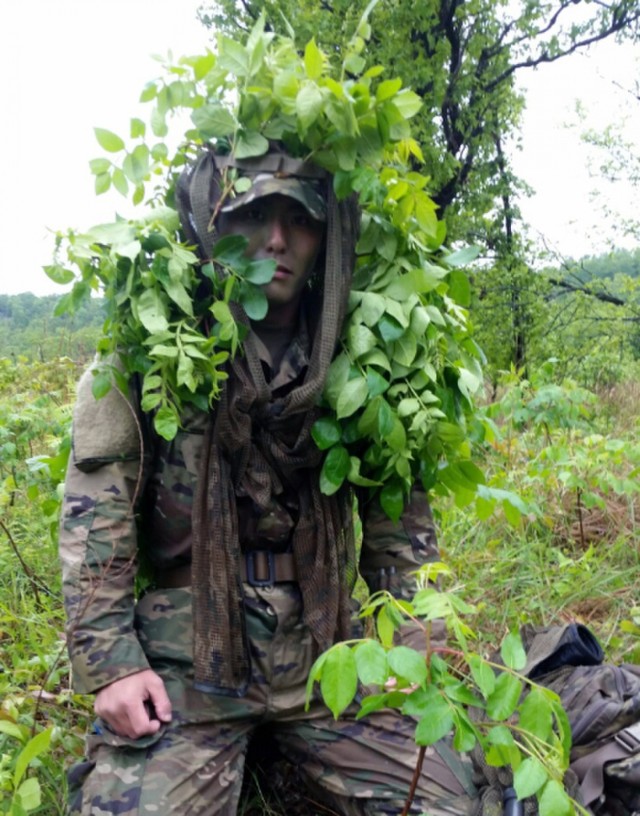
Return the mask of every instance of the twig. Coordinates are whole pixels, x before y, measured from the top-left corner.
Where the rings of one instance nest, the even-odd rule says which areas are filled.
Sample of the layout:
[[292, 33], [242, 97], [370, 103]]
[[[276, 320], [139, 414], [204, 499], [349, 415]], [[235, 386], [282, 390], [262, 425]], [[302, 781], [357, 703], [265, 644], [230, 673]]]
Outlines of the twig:
[[411, 784], [408, 796], [403, 810], [401, 816], [408, 816], [412, 804], [414, 799], [419, 777], [421, 773], [427, 746], [420, 746], [418, 757]]
[[24, 560], [9, 530], [2, 520], [0, 520], [0, 527], [8, 538], [10, 545], [19, 561], [25, 574], [29, 581], [34, 595], [36, 604], [39, 610], [42, 611], [44, 607], [41, 601], [37, 583], [41, 583], [39, 579], [36, 580], [36, 577], [28, 565]]

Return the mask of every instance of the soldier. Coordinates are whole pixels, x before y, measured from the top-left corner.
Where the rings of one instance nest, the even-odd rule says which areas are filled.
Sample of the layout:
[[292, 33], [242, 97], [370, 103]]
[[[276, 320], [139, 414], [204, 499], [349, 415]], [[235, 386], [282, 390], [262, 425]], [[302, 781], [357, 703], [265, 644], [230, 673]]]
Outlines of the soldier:
[[[358, 212], [352, 201], [337, 203], [330, 180], [321, 169], [273, 150], [258, 160], [237, 160], [207, 151], [179, 182], [177, 197], [185, 234], [206, 260], [214, 239], [230, 234], [246, 236], [248, 257], [276, 261], [275, 275], [265, 287], [269, 310], [264, 320], [251, 322], [236, 310], [247, 331], [242, 350], [231, 362], [223, 395], [210, 413], [186, 410], [177, 437], [170, 442], [158, 437], [141, 409], [135, 381], [128, 399], [115, 389], [97, 403], [91, 395], [91, 373], [80, 381], [60, 540], [70, 650], [76, 691], [95, 694], [96, 732], [88, 738], [87, 759], [71, 771], [71, 812], [86, 814], [236, 814], [247, 747], [259, 728], [269, 728], [283, 755], [299, 768], [314, 796], [342, 814], [401, 814], [418, 756], [411, 722], [395, 713], [382, 713], [357, 722], [351, 712], [336, 722], [317, 698], [305, 711], [305, 686], [311, 664], [322, 650], [354, 633], [352, 591], [356, 573], [352, 491], [346, 486], [330, 497], [319, 490], [321, 456], [310, 435], [343, 319], [354, 260]], [[374, 502], [359, 501], [364, 534], [358, 567], [372, 590], [387, 587], [398, 596], [410, 595], [415, 589], [411, 571], [437, 555], [433, 524], [425, 497], [417, 490], [398, 525], [388, 520]], [[443, 743], [428, 749], [411, 813], [468, 814], [474, 794], [469, 767]], [[250, 189], [233, 197], [221, 197], [225, 167], [250, 180]], [[139, 575], [148, 585], [136, 600]], [[215, 235], [207, 228], [213, 216]]]

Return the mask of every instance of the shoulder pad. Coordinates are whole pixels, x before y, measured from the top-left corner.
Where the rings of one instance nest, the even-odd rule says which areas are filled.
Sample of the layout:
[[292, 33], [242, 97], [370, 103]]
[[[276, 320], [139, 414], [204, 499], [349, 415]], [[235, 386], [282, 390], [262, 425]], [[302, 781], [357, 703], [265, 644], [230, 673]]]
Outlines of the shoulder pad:
[[126, 396], [115, 386], [103, 397], [96, 400], [92, 392], [94, 364], [82, 376], [78, 385], [77, 398], [73, 415], [73, 462], [79, 469], [88, 472], [106, 463], [139, 459], [143, 451], [142, 429], [138, 417], [137, 406], [132, 402], [131, 394]]

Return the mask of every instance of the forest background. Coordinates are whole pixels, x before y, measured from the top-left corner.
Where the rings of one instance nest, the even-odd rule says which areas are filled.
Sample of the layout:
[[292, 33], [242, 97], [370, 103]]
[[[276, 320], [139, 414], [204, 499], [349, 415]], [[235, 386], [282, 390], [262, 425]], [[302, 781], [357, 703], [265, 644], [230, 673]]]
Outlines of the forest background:
[[[640, 2], [600, 5], [560, 0], [556, 3], [426, 2], [418, 6], [381, 0], [370, 14], [373, 33], [366, 59], [389, 67], [391, 75], [404, 76], [425, 102], [416, 128], [433, 194], [452, 247], [478, 246], [480, 256], [467, 269], [470, 284], [463, 295], [485, 357], [486, 386], [470, 436], [473, 456], [485, 474], [485, 484], [454, 500], [444, 492], [434, 500], [444, 559], [460, 580], [465, 598], [479, 609], [475, 624], [487, 651], [522, 623], [553, 623], [577, 619], [593, 627], [612, 659], [640, 662], [640, 612], [635, 585], [640, 556], [636, 526], [640, 445], [637, 441], [640, 343], [640, 247], [640, 221], [616, 219], [621, 247], [599, 257], [552, 259], [541, 241], [532, 239], [515, 202], [532, 179], [518, 179], [505, 145], [517, 136], [524, 103], [514, 81], [520, 72], [566, 59], [601, 40], [638, 42]], [[0, 295], [0, 782], [0, 812], [62, 813], [61, 767], [81, 755], [83, 736], [90, 723], [90, 702], [72, 693], [64, 648], [56, 547], [56, 524], [75, 382], [93, 353], [103, 317], [99, 297], [70, 315], [56, 316], [57, 296]], [[263, 7], [275, 27], [291, 25], [302, 45], [313, 36], [324, 50], [340, 49], [363, 10], [352, 2], [222, 2], [201, 8], [202, 25], [236, 36], [247, 29]], [[601, 181], [638, 189], [640, 158], [612, 121], [583, 135], [599, 152]], [[277, 799], [266, 801], [253, 789], [246, 792], [245, 813], [279, 812]], [[640, 105], [640, 73], [617, 80], [628, 90], [629, 105]]]

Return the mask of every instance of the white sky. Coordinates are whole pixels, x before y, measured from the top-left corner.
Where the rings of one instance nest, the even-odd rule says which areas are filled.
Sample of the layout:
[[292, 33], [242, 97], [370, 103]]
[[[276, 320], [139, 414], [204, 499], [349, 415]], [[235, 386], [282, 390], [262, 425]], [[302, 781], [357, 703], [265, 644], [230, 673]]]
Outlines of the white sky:
[[[48, 280], [40, 267], [50, 262], [53, 240], [49, 230], [86, 227], [132, 211], [115, 191], [96, 198], [88, 161], [104, 154], [93, 136], [93, 126], [108, 128], [127, 138], [129, 118], [138, 114], [147, 119], [146, 106], [140, 106], [137, 99], [144, 84], [161, 72], [150, 54], [202, 53], [209, 35], [194, 17], [200, 0], [0, 0], [0, 75], [2, 83], [0, 130], [0, 154], [2, 158], [3, 204], [0, 219], [0, 293], [32, 292], [44, 294], [64, 291]], [[640, 103], [632, 104], [598, 73], [636, 77], [631, 68], [621, 71], [622, 64], [631, 65], [631, 50], [613, 46], [597, 48], [596, 59], [575, 58], [527, 74], [528, 111], [523, 132], [523, 150], [517, 157], [517, 170], [539, 194], [522, 206], [527, 220], [564, 254], [577, 256], [605, 249], [604, 239], [594, 245], [594, 215], [588, 192], [596, 185], [587, 176], [577, 131], [566, 131], [564, 123], [573, 119], [574, 99], [581, 98], [594, 115], [594, 123], [603, 126], [633, 111], [636, 118], [630, 132], [640, 135]], [[620, 191], [621, 202], [632, 213], [632, 205]]]

